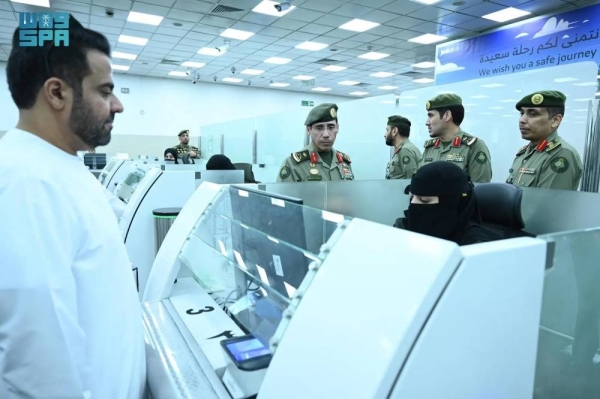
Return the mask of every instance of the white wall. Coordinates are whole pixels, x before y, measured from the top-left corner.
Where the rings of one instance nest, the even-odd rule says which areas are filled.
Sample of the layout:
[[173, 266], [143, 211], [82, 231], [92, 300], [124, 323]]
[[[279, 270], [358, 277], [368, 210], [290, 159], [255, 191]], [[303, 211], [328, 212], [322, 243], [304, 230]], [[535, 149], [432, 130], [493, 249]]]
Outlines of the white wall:
[[[253, 88], [246, 86], [200, 83], [194, 85], [188, 80], [165, 79], [127, 75], [115, 73], [116, 92], [126, 111], [116, 117], [113, 135], [133, 135], [172, 136], [177, 143], [176, 133], [183, 129], [189, 129], [195, 144], [200, 131], [200, 126], [238, 119], [281, 112], [300, 107], [301, 100], [310, 100], [316, 103], [349, 101], [350, 98], [317, 94]], [[15, 126], [18, 118], [18, 112], [10, 96], [6, 81], [6, 63], [0, 63], [0, 131], [7, 130]], [[121, 87], [129, 87], [129, 94], [121, 94]]]

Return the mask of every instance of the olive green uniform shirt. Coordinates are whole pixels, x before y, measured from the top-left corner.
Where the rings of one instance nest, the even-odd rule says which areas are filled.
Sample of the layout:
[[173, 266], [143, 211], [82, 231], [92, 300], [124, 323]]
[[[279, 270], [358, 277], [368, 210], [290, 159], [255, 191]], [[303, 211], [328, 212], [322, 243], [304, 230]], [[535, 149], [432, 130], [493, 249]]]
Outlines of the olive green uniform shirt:
[[414, 174], [415, 174], [422, 159], [422, 153], [413, 143], [406, 139], [396, 148], [392, 157], [387, 166], [386, 175], [386, 179], [411, 179]]
[[468, 134], [460, 129], [452, 141], [445, 143], [438, 138], [429, 140], [425, 142], [422, 166], [428, 163], [444, 160], [454, 163], [459, 166], [469, 175], [472, 182], [486, 183], [491, 181], [492, 176], [491, 159], [489, 151], [484, 141], [478, 138]]
[[546, 140], [535, 146], [530, 144], [521, 148], [517, 153], [506, 183], [514, 184], [520, 186], [557, 189], [572, 190], [577, 191], [582, 174], [583, 166], [579, 155], [575, 149], [554, 131]]
[[[353, 180], [354, 176], [351, 167], [351, 161], [349, 156], [336, 150], [332, 149], [331, 165], [325, 163], [311, 142], [309, 146], [298, 152], [293, 153], [285, 159], [280, 169], [277, 182], [293, 182], [316, 181], [328, 181]], [[317, 162], [311, 163], [311, 154], [315, 154]]]
[[177, 152], [180, 158], [186, 153], [193, 151], [197, 153], [196, 159], [198, 159], [201, 157], [201, 153], [198, 149], [197, 147], [191, 146], [190, 145], [184, 146], [180, 144], [174, 147], [173, 147]]

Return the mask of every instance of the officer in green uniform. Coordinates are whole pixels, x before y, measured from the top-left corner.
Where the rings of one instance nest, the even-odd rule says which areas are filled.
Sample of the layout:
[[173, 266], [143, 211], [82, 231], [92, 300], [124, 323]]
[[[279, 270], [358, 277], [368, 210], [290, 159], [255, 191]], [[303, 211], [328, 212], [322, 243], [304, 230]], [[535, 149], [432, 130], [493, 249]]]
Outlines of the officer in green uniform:
[[336, 104], [325, 103], [317, 106], [311, 110], [305, 122], [307, 133], [311, 138], [310, 144], [299, 152], [292, 153], [282, 164], [278, 177], [277, 182], [331, 181], [342, 180], [353, 180], [354, 176], [351, 167], [351, 160], [349, 156], [339, 151], [334, 150], [333, 146], [339, 129], [337, 114], [338, 108]]
[[557, 131], [564, 117], [566, 96], [562, 93], [557, 91], [540, 91], [526, 96], [515, 105], [520, 112], [519, 126], [522, 138], [529, 141], [529, 144], [521, 148], [517, 153], [506, 182], [521, 186], [572, 190], [577, 190], [581, 179], [583, 166], [577, 150], [560, 137]]
[[398, 115], [388, 117], [385, 139], [388, 146], [394, 146], [394, 153], [387, 166], [386, 175], [386, 179], [411, 179], [416, 172], [422, 159], [421, 151], [409, 140], [411, 123], [408, 119]]
[[180, 144], [172, 148], [177, 150], [179, 158], [182, 158], [184, 154], [189, 153], [189, 157], [195, 159], [200, 158], [201, 154], [197, 147], [191, 146], [189, 144], [189, 130], [182, 130], [178, 135]]
[[472, 182], [490, 182], [492, 177], [491, 159], [489, 151], [484, 141], [463, 131], [460, 126], [464, 118], [464, 110], [461, 97], [454, 94], [441, 94], [430, 100], [426, 104], [428, 118], [426, 123], [431, 139], [425, 142], [422, 166], [429, 163], [441, 160], [452, 162], [461, 167], [470, 178]]

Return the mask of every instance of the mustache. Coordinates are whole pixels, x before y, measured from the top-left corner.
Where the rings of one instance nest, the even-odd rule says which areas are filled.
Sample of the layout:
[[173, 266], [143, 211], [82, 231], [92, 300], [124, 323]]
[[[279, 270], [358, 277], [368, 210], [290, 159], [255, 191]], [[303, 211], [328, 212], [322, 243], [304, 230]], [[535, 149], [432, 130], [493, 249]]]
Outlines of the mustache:
[[113, 123], [114, 121], [115, 114], [114, 113], [110, 115], [110, 117], [106, 119], [106, 123]]

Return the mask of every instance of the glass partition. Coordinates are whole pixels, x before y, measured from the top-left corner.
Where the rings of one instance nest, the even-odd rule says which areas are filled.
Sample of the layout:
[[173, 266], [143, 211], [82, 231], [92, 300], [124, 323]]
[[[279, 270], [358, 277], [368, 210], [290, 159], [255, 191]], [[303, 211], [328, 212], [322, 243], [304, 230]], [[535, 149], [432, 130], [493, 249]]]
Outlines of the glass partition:
[[247, 333], [251, 333], [268, 345], [282, 318], [282, 313], [289, 305], [297, 289], [311, 283], [305, 278], [313, 262], [322, 260], [320, 249], [331, 237], [345, 217], [282, 200], [272, 196], [259, 194], [231, 187], [223, 187], [218, 197], [202, 216], [182, 250], [179, 259], [190, 271], [196, 280], [213, 298]]
[[539, 236], [549, 242], [549, 268], [545, 277], [540, 329], [534, 399], [584, 399], [600, 397], [600, 367], [599, 340], [600, 304], [600, 239], [600, 228], [581, 231], [568, 232]]
[[595, 62], [579, 63], [479, 79], [403, 92], [400, 97], [399, 108], [401, 114], [411, 120], [411, 139], [419, 148], [430, 138], [425, 124], [426, 118], [425, 102], [441, 93], [456, 93], [462, 97], [465, 110], [465, 117], [461, 126], [463, 130], [484, 140], [490, 151], [493, 173], [492, 182], [502, 182], [506, 180], [517, 150], [529, 142], [522, 139], [519, 130], [519, 114], [515, 107], [516, 103], [525, 95], [539, 90], [561, 90], [567, 97], [565, 116], [559, 129], [559, 134], [578, 150], [579, 154], [583, 160], [589, 101], [594, 98], [597, 84], [598, 66]]

